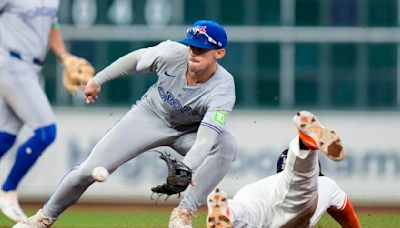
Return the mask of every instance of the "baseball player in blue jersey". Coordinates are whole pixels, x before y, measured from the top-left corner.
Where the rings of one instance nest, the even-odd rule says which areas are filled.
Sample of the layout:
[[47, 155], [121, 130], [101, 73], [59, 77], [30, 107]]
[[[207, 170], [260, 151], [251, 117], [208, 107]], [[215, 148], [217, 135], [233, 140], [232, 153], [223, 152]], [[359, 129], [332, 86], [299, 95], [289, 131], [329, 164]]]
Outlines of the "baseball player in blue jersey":
[[207, 227], [211, 228], [250, 227], [248, 228], [285, 227], [310, 227], [312, 218], [318, 206], [319, 197], [318, 192], [318, 178], [319, 174], [318, 161], [318, 151], [323, 153], [333, 160], [338, 161], [343, 160], [345, 153], [341, 140], [335, 132], [323, 126], [312, 113], [305, 111], [301, 111], [294, 116], [293, 120], [298, 131], [297, 136], [290, 142], [287, 154], [285, 169], [281, 172], [245, 186], [238, 191], [232, 200], [228, 200], [226, 194], [218, 188], [209, 195], [207, 203], [208, 208]]
[[72, 56], [66, 50], [58, 27], [57, 16], [59, 1], [55, 0], [0, 0], [0, 158], [12, 147], [21, 128], [24, 124], [32, 130], [32, 136], [24, 142], [18, 148], [15, 162], [0, 191], [0, 209], [7, 217], [15, 221], [27, 219], [18, 202], [16, 189], [21, 180], [31, 168], [42, 153], [56, 138], [56, 127], [55, 118], [49, 102], [44, 92], [39, 85], [38, 77], [49, 45], [61, 62]]
[[[120, 58], [100, 72], [88, 83], [85, 90], [87, 104], [95, 102], [100, 94], [101, 85], [110, 80], [136, 72], [157, 72], [158, 80], [146, 93], [116, 125], [112, 127], [96, 145], [89, 156], [83, 163], [76, 167], [63, 178], [55, 192], [41, 210], [35, 215], [23, 222], [19, 223], [13, 227], [50, 227], [57, 219], [60, 214], [77, 201], [89, 186], [95, 182], [95, 178], [91, 174], [96, 167], [103, 167], [110, 173], [129, 160], [153, 148], [161, 146], [169, 146], [184, 156], [183, 163], [194, 171], [193, 181], [198, 185], [188, 187], [186, 194], [178, 206], [172, 211], [168, 227], [183, 228], [192, 227], [191, 223], [193, 212], [206, 201], [207, 196], [227, 173], [236, 156], [237, 150], [237, 143], [235, 137], [230, 130], [224, 127], [229, 113], [231, 112], [235, 102], [235, 91], [234, 80], [231, 74], [216, 62], [225, 56], [225, 48], [227, 44], [227, 36], [223, 27], [212, 21], [202, 20], [195, 23], [188, 29], [186, 38], [182, 39], [177, 42], [168, 40], [153, 47], [145, 48], [134, 51]], [[213, 169], [213, 175], [208, 175]]]

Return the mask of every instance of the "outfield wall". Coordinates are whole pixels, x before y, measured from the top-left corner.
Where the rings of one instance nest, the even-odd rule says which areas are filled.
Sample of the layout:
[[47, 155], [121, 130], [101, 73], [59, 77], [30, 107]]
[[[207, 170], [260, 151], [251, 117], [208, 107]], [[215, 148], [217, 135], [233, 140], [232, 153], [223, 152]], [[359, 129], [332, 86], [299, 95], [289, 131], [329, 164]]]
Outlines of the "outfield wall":
[[[346, 160], [337, 164], [321, 156], [322, 172], [335, 179], [349, 195], [352, 200], [359, 204], [373, 204], [400, 205], [400, 132], [400, 122], [399, 113], [395, 112], [317, 112], [321, 121], [332, 127], [341, 134], [348, 153]], [[59, 181], [68, 170], [86, 158], [91, 149], [113, 123], [123, 115], [126, 109], [97, 109], [81, 108], [71, 109], [57, 108], [56, 112], [58, 123], [58, 139], [39, 160], [37, 164], [21, 183], [19, 190], [22, 198], [29, 199], [46, 199], [55, 189]], [[236, 111], [229, 117], [228, 124], [238, 136], [240, 148], [240, 152], [233, 168], [220, 185], [231, 195], [238, 191], [239, 187], [274, 173], [276, 168], [276, 159], [279, 153], [284, 149], [296, 132], [291, 120], [295, 111]], [[106, 182], [92, 186], [85, 195], [84, 200], [120, 201], [133, 200], [150, 200], [150, 188], [162, 182], [166, 175], [166, 165], [153, 153], [146, 153], [120, 167]], [[0, 176], [3, 180], [15, 157], [15, 148], [7, 154], [0, 163]], [[17, 139], [21, 141], [31, 133], [28, 129], [24, 129], [24, 133]], [[113, 157], [113, 150], [108, 154]], [[116, 151], [120, 145], [115, 145]]]

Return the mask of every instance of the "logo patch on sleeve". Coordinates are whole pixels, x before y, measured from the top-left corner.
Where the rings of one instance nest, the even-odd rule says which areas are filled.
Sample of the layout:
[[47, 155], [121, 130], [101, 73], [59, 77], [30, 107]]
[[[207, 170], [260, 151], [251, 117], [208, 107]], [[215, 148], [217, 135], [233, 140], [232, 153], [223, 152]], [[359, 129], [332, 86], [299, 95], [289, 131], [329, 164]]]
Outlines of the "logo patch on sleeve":
[[215, 111], [212, 117], [212, 120], [218, 125], [222, 127], [224, 126], [226, 119], [227, 113], [225, 111], [219, 110], [217, 111]]

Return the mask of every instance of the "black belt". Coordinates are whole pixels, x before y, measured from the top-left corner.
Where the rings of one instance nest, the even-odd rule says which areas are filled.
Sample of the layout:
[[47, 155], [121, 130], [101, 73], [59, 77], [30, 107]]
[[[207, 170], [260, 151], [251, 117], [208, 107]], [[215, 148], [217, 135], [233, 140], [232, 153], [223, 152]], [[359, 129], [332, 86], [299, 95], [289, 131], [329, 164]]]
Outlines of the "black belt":
[[42, 66], [44, 65], [44, 61], [41, 60], [37, 58], [29, 59], [22, 57], [24, 56], [19, 53], [14, 51], [9, 51], [10, 56], [21, 60], [26, 60], [31, 62], [37, 65]]

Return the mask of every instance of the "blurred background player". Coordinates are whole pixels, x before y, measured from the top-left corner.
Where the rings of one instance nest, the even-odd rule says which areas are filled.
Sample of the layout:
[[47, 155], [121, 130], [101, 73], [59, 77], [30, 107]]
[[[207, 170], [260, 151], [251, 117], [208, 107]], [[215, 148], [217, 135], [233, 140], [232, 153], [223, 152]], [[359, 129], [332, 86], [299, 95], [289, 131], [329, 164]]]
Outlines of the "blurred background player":
[[[118, 77], [137, 72], [157, 72], [158, 80], [121, 120], [116, 123], [96, 145], [87, 159], [83, 163], [76, 167], [62, 179], [55, 192], [41, 210], [26, 221], [19, 223], [13, 227], [50, 227], [57, 219], [60, 214], [77, 201], [89, 186], [95, 182], [91, 174], [93, 169], [98, 166], [105, 167], [110, 174], [124, 163], [150, 149], [161, 146], [169, 146], [184, 156], [183, 163], [188, 166], [191, 170], [195, 170], [193, 179], [197, 186], [189, 186], [186, 195], [171, 214], [169, 227], [183, 228], [192, 227], [192, 216], [199, 206], [205, 202], [208, 195], [228, 172], [237, 154], [237, 140], [230, 130], [224, 127], [229, 113], [231, 112], [236, 99], [234, 81], [232, 75], [216, 62], [225, 56], [225, 48], [227, 44], [227, 35], [223, 27], [214, 21], [201, 20], [196, 22], [187, 30], [187, 37], [176, 42], [167, 40], [155, 46], [134, 51], [119, 59], [97, 74], [86, 86], [86, 103], [90, 104], [98, 99], [102, 84]], [[208, 174], [213, 169], [213, 176]]]
[[24, 124], [33, 131], [33, 135], [18, 147], [15, 162], [0, 191], [0, 209], [7, 217], [15, 221], [19, 221], [26, 218], [19, 205], [16, 189], [21, 180], [27, 173], [42, 153], [56, 138], [56, 128], [55, 117], [45, 93], [40, 86], [38, 78], [46, 55], [48, 46], [50, 46], [62, 64], [66, 58], [73, 57], [66, 50], [59, 28], [57, 17], [59, 0], [22, 0], [18, 1], [0, 0], [0, 158], [12, 147], [21, 128]]
[[[347, 228], [355, 228], [360, 227], [360, 223], [351, 203], [346, 194], [337, 184], [337, 183], [330, 178], [322, 174], [320, 162], [319, 163], [318, 190], [318, 202], [316, 210], [314, 214], [310, 220], [310, 226], [316, 226], [318, 222], [325, 212], [326, 212], [336, 220], [342, 227]], [[277, 174], [284, 170], [286, 163], [288, 150], [284, 150], [281, 154], [278, 159], [277, 164]]]
[[322, 126], [314, 115], [306, 111], [296, 113], [293, 120], [298, 130], [298, 134], [290, 143], [284, 171], [281, 172], [244, 187], [237, 192], [233, 199], [228, 201], [225, 193], [218, 188], [210, 194], [207, 201], [209, 213], [207, 219], [207, 227], [308, 227], [311, 225], [310, 220], [315, 212], [319, 198], [317, 190], [318, 186], [318, 178], [319, 172], [317, 151], [319, 150], [333, 160], [338, 161], [344, 158], [344, 150], [339, 136], [334, 132]]

